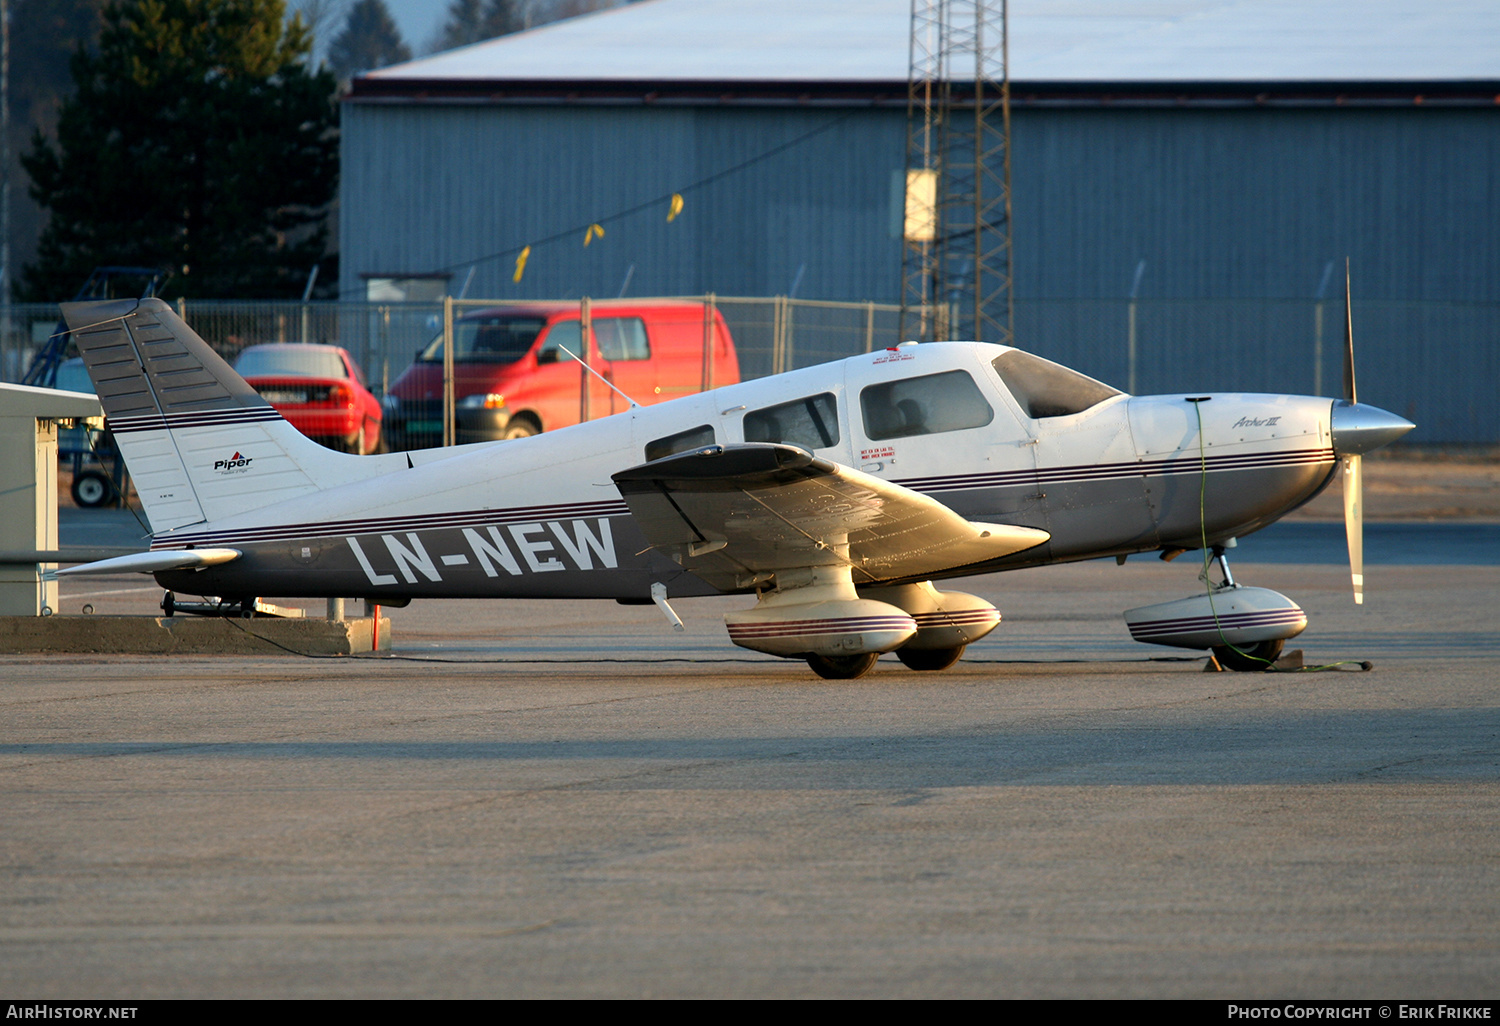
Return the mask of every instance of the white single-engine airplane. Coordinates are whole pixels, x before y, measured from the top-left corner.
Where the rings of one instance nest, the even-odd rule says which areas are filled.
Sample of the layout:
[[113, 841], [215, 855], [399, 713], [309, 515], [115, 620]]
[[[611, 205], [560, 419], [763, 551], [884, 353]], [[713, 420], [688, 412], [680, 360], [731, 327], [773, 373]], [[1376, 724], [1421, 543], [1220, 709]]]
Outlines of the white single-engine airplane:
[[59, 573], [147, 572], [166, 588], [247, 604], [259, 596], [358, 597], [394, 607], [424, 597], [609, 599], [658, 603], [672, 620], [668, 598], [723, 593], [755, 595], [754, 607], [726, 615], [730, 640], [748, 649], [805, 660], [824, 678], [857, 678], [887, 651], [919, 671], [944, 669], [1001, 620], [998, 610], [979, 597], [935, 588], [933, 581], [1017, 568], [1147, 552], [1212, 551], [1224, 577], [1195, 596], [1126, 613], [1136, 640], [1216, 651], [1222, 662], [1241, 669], [1265, 668], [1307, 621], [1301, 609], [1283, 595], [1234, 583], [1223, 554], [1234, 539], [1266, 526], [1323, 490], [1343, 461], [1356, 602], [1361, 588], [1359, 456], [1406, 434], [1411, 422], [1354, 401], [1352, 355], [1346, 335], [1345, 400], [1266, 394], [1132, 396], [1018, 349], [977, 342], [915, 343], [701, 393], [521, 440], [372, 456], [337, 454], [300, 435], [161, 300], [68, 303], [62, 307], [152, 525], [151, 551], [67, 569]]

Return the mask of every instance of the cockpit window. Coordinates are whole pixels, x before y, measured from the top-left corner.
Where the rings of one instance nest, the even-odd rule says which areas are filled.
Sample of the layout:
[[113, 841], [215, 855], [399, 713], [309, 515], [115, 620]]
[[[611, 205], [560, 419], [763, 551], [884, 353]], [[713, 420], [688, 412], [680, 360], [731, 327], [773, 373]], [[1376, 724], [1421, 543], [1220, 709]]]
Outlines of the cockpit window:
[[1082, 412], [1114, 396], [1124, 394], [1117, 390], [1070, 369], [1033, 355], [1017, 350], [1009, 350], [994, 359], [993, 366], [1022, 409], [1033, 419], [1064, 416]]
[[866, 437], [875, 440], [939, 433], [988, 425], [993, 419], [993, 410], [970, 375], [962, 369], [943, 373], [893, 381], [870, 386], [862, 390], [860, 399]]
[[803, 447], [810, 450], [830, 447], [838, 444], [840, 437], [835, 396], [831, 392], [817, 395], [749, 412], [742, 418], [745, 442], [779, 442]]

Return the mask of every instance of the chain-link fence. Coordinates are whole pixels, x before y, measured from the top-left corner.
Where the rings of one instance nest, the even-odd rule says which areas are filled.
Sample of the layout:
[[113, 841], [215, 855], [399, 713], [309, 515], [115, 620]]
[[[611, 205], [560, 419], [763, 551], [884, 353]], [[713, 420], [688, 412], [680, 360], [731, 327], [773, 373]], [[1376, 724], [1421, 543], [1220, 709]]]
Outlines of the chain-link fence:
[[[1017, 300], [1015, 337], [1019, 346], [1137, 394], [1189, 391], [1248, 391], [1342, 395], [1343, 305], [1340, 300]], [[1500, 370], [1494, 339], [1500, 331], [1500, 304], [1378, 301], [1355, 301], [1354, 311], [1359, 397], [1418, 422], [1412, 440], [1447, 444], [1500, 445], [1500, 407], [1494, 396]], [[363, 367], [375, 395], [384, 396], [422, 348], [443, 330], [442, 303], [310, 303], [189, 300], [173, 304], [195, 330], [231, 362], [246, 344], [302, 340], [341, 345]], [[896, 344], [899, 340], [900, 309], [890, 304], [820, 302], [777, 297], [675, 297], [713, 304], [730, 328], [744, 380], [800, 368]], [[56, 306], [12, 304], [0, 310], [0, 379], [19, 382], [57, 324]], [[455, 314], [514, 303], [468, 300], [455, 304]]]

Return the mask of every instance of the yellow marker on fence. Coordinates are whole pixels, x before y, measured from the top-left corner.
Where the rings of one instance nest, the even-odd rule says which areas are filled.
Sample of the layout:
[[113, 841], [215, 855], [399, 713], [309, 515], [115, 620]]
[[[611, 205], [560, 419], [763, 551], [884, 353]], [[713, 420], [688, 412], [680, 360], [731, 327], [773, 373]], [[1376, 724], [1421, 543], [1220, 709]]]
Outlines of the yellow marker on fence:
[[669, 210], [667, 217], [669, 223], [682, 212], [684, 204], [683, 197], [679, 194], [674, 193], [670, 199]]
[[595, 237], [601, 238], [606, 234], [601, 225], [596, 223], [588, 226], [585, 235], [584, 246], [587, 247]]
[[521, 281], [525, 266], [529, 257], [531, 250], [531, 246], [525, 246], [517, 257], [513, 277], [513, 281], [517, 283]]

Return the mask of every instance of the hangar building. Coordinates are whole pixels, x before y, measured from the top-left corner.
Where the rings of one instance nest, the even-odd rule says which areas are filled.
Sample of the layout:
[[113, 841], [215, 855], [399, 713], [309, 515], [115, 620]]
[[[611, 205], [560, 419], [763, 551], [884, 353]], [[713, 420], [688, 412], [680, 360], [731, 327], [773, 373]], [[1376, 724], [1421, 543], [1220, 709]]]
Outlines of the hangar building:
[[[1361, 393], [1417, 420], [1423, 441], [1500, 443], [1500, 417], [1491, 398], [1500, 370], [1492, 347], [1500, 301], [1500, 108], [1500, 5], [1436, 0], [1011, 0], [1009, 30], [1017, 343], [1124, 386], [1126, 315], [1142, 351], [1138, 391], [1217, 388], [1312, 391], [1315, 330], [1322, 392], [1337, 393], [1343, 258], [1352, 261]], [[910, 0], [648, 0], [373, 72], [355, 80], [344, 103], [340, 291], [347, 298], [467, 294], [511, 298], [635, 295], [792, 295], [812, 299], [899, 302]], [[514, 282], [517, 258], [529, 246], [523, 274]], [[583, 244], [589, 224], [605, 231]]]

